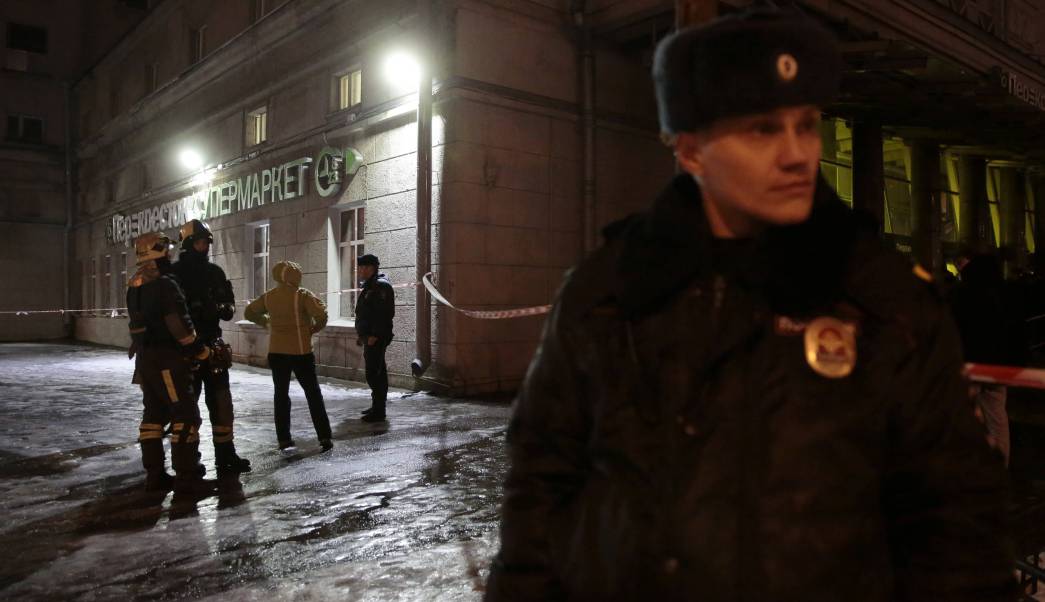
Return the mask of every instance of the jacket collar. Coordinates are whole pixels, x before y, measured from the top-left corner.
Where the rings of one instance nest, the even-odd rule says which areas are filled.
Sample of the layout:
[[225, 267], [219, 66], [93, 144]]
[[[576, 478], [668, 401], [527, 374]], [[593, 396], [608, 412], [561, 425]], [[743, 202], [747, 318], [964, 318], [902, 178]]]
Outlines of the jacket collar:
[[[755, 249], [737, 267], [733, 277], [738, 285], [763, 294], [774, 312], [789, 315], [808, 314], [822, 310], [841, 294], [843, 277], [857, 230], [852, 213], [838, 198], [822, 178], [818, 183], [811, 215], [805, 222], [792, 226], [770, 228], [753, 242]], [[674, 295], [695, 280], [710, 278], [714, 272], [713, 239], [704, 211], [700, 187], [689, 174], [679, 174], [656, 199], [650, 211], [631, 220], [619, 235], [623, 238], [614, 292], [618, 303], [627, 314], [638, 316], [654, 312]]]

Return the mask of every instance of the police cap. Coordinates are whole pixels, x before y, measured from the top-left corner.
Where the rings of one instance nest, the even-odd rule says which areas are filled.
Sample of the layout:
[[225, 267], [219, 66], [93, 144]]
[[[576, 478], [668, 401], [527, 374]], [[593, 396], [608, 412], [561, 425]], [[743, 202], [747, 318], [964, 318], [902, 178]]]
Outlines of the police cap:
[[379, 260], [377, 256], [372, 254], [365, 254], [357, 257], [357, 265], [362, 266], [370, 265], [375, 267], [379, 266]]
[[700, 130], [720, 118], [765, 112], [782, 107], [809, 104], [823, 106], [832, 101], [838, 90], [842, 63], [837, 40], [833, 33], [812, 19], [796, 11], [761, 7], [718, 18], [704, 25], [681, 30], [659, 42], [654, 59], [653, 72], [661, 129], [666, 134]]

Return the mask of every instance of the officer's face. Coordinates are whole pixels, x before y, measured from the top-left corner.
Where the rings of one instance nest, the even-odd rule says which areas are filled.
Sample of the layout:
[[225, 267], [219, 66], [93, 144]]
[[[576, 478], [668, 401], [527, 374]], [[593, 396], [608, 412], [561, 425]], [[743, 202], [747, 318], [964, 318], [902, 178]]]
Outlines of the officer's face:
[[377, 269], [376, 266], [370, 265], [358, 265], [358, 276], [361, 281], [365, 281], [370, 279], [376, 272]]
[[767, 226], [793, 224], [805, 221], [811, 210], [821, 150], [820, 111], [813, 105], [781, 108], [770, 112], [720, 119], [701, 132], [679, 134], [675, 153], [681, 166], [700, 182], [713, 235], [728, 238], [753, 236]]
[[206, 239], [198, 239], [193, 242], [193, 247], [197, 252], [205, 254], [209, 252], [210, 242]]

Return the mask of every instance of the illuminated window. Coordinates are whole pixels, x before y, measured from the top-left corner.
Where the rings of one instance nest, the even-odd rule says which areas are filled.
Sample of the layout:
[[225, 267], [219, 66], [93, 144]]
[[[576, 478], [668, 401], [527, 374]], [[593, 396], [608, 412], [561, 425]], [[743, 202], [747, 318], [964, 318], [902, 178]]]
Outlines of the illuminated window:
[[252, 146], [260, 144], [267, 140], [267, 106], [263, 106], [247, 113], [245, 126], [247, 146]]
[[346, 109], [352, 107], [361, 103], [361, 70], [358, 69], [338, 76], [338, 109]]

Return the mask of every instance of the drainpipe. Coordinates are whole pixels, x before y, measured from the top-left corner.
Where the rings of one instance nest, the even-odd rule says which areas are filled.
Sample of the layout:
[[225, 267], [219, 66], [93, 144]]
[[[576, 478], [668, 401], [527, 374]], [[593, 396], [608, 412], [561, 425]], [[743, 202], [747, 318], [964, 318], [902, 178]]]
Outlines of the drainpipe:
[[[71, 308], [71, 289], [70, 282], [71, 276], [70, 269], [73, 264], [71, 257], [72, 249], [72, 227], [74, 198], [73, 193], [73, 168], [72, 155], [74, 151], [72, 144], [72, 87], [68, 81], [63, 84], [65, 95], [64, 109], [65, 131], [64, 141], [65, 147], [65, 167], [64, 172], [65, 182], [66, 220], [63, 241], [63, 256], [62, 263], [63, 285], [63, 308]], [[73, 336], [71, 314], [65, 313], [62, 318], [64, 331], [67, 336]]]
[[584, 253], [594, 250], [598, 242], [597, 238], [595, 158], [595, 112], [594, 107], [595, 87], [595, 60], [590, 29], [585, 20], [585, 0], [572, 0], [571, 11], [579, 36], [579, 41], [581, 88], [581, 115], [583, 144], [582, 148], [583, 160], [583, 204], [582, 225], [584, 229]]
[[[431, 263], [431, 121], [432, 99], [432, 65], [434, 58], [430, 41], [431, 0], [418, 0], [418, 38], [419, 60], [421, 75], [418, 90], [417, 121], [416, 238], [416, 281], [420, 281], [430, 271]], [[421, 377], [431, 364], [431, 308], [429, 295], [425, 286], [417, 285], [415, 297], [415, 358], [411, 363], [411, 371], [415, 377]]]

